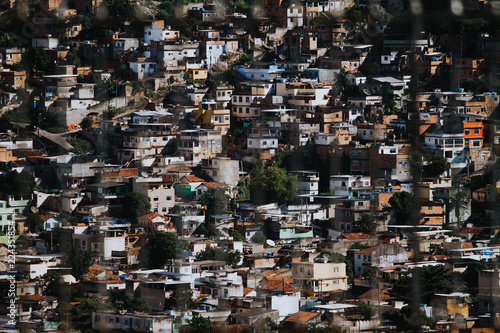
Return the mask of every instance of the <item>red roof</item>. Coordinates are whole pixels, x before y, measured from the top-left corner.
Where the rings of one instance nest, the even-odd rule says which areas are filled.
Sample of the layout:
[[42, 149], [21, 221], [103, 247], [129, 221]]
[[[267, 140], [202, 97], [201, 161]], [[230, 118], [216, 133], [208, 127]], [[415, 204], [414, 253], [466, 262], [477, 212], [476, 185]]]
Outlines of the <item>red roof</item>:
[[193, 169], [188, 166], [184, 165], [181, 165], [167, 170], [167, 172], [171, 173], [174, 172], [191, 172], [192, 170]]
[[268, 280], [262, 285], [261, 289], [271, 291], [284, 291], [282, 292], [288, 293], [296, 291], [298, 289], [293, 285], [293, 281], [292, 276], [275, 276], [273, 277], [269, 276], [264, 280]]
[[285, 322], [304, 323], [306, 323], [311, 320], [320, 315], [320, 313], [314, 312], [302, 311], [300, 311], [296, 313], [285, 319]]
[[187, 175], [182, 178], [185, 178], [187, 181], [192, 182], [204, 182], [204, 180], [200, 178], [193, 175]]
[[136, 219], [141, 220], [151, 220], [155, 218], [156, 217], [160, 217], [166, 220], [168, 220], [169, 219], [159, 213], [153, 212], [155, 213], [149, 213], [145, 215], [141, 216]]
[[343, 237], [347, 239], [363, 239], [372, 238], [374, 237], [370, 235], [365, 233], [359, 232], [357, 233], [343, 233], [342, 236]]
[[229, 187], [226, 183], [222, 182], [205, 182], [202, 184], [200, 185], [205, 185], [206, 187], [210, 189], [221, 188], [227, 188]]
[[379, 247], [379, 245], [376, 245], [376, 246], [365, 248], [359, 251], [355, 252], [355, 254], [371, 254], [375, 249]]

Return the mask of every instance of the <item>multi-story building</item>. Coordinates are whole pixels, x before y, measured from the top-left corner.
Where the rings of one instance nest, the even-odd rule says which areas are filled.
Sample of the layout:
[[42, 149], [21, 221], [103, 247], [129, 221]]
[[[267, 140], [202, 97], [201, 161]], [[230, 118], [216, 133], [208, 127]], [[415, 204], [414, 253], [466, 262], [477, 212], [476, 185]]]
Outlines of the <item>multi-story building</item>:
[[173, 332], [173, 327], [174, 317], [167, 314], [155, 313], [151, 314], [141, 313], [129, 313], [125, 311], [111, 310], [100, 310], [98, 311], [92, 312], [92, 329], [98, 331], [116, 330], [117, 331], [130, 331], [148, 333], [166, 333]]
[[315, 296], [331, 292], [347, 290], [347, 280], [345, 263], [332, 263], [317, 261], [319, 262], [299, 262], [293, 263], [293, 280], [302, 290], [302, 292], [308, 296]]
[[450, 133], [437, 132], [433, 133], [425, 133], [425, 143], [426, 147], [434, 151], [435, 155], [440, 155], [445, 157], [451, 165], [452, 168], [458, 168], [465, 167], [465, 157], [466, 159], [464, 148], [465, 148], [464, 137], [464, 133]]
[[222, 152], [222, 136], [220, 131], [217, 131], [205, 129], [195, 129], [191, 130], [185, 130], [181, 131], [178, 140], [178, 149], [187, 161], [192, 161], [193, 164], [197, 164], [204, 158], [210, 158]]
[[146, 178], [140, 177], [138, 178], [132, 178], [132, 185], [133, 191], [147, 195], [150, 199], [151, 205], [151, 210], [155, 213], [165, 214], [169, 213], [170, 209], [175, 206], [175, 191], [172, 182], [165, 181], [164, 177], [150, 177]]
[[192, 114], [195, 120], [195, 124], [215, 130], [220, 131], [223, 136], [227, 133], [230, 127], [230, 110], [218, 108], [217, 103], [213, 100], [203, 100], [199, 105], [198, 109], [193, 110]]
[[329, 99], [327, 96], [332, 86], [328, 85], [320, 85], [307, 82], [278, 82], [276, 85], [276, 94], [278, 95], [287, 96], [288, 106], [301, 110], [315, 111], [318, 106], [327, 106]]
[[314, 171], [302, 170], [304, 171], [295, 171], [291, 173], [296, 175], [298, 179], [298, 195], [315, 195], [319, 194], [319, 173]]
[[463, 124], [464, 130], [465, 148], [479, 148], [483, 147], [483, 127], [484, 127], [482, 122], [464, 122]]
[[377, 269], [389, 267], [399, 263], [405, 263], [408, 259], [408, 253], [405, 248], [398, 244], [380, 244], [375, 246], [366, 248], [358, 251], [354, 253], [354, 273], [356, 277], [364, 274], [368, 268], [373, 267]]
[[201, 164], [202, 171], [208, 175], [216, 182], [223, 182], [227, 184], [232, 187], [234, 187], [238, 184], [239, 178], [239, 161], [231, 159], [227, 157], [215, 157], [211, 159], [202, 159]]

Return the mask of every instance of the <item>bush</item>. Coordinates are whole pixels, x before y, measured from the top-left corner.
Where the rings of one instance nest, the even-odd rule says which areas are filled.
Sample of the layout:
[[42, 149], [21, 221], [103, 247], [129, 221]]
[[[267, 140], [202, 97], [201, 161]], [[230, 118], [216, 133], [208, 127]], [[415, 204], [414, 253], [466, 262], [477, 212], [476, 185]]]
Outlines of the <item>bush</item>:
[[47, 132], [55, 134], [64, 133], [68, 131], [68, 130], [62, 127], [60, 127], [54, 126], [56, 127], [51, 127], [45, 130], [47, 131]]

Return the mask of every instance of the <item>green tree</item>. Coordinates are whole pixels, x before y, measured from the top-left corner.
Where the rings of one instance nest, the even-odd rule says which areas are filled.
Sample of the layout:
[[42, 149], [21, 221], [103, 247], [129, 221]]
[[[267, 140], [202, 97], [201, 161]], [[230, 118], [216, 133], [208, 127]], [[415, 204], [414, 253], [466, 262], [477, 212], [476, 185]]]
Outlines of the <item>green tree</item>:
[[100, 297], [94, 295], [92, 296], [83, 298], [79, 298], [76, 300], [80, 303], [71, 308], [71, 323], [76, 330], [85, 333], [92, 333], [92, 312], [99, 310], [109, 309], [109, 305], [103, 303]]
[[240, 241], [245, 242], [247, 241], [245, 237], [239, 232], [236, 230], [230, 233], [232, 234], [229, 236], [233, 237], [233, 240], [236, 241]]
[[437, 293], [448, 293], [453, 291], [454, 287], [452, 277], [449, 273], [449, 270], [442, 265], [433, 266], [427, 265], [422, 267], [417, 268], [410, 270], [411, 276], [402, 276], [396, 281], [390, 291], [390, 295], [400, 300], [411, 304], [419, 302], [427, 304], [430, 304], [430, 297]]
[[203, 237], [211, 238], [222, 237], [223, 235], [219, 230], [213, 227], [208, 227], [208, 229], [204, 223], [202, 223], [196, 230], [194, 234], [201, 235], [205, 236]]
[[118, 309], [123, 309], [128, 311], [129, 312], [138, 312], [149, 313], [153, 310], [150, 304], [139, 298], [132, 297], [130, 298], [125, 299], [125, 301], [119, 301], [115, 302], [112, 304], [113, 308]]
[[73, 147], [73, 149], [71, 151], [76, 154], [83, 155], [87, 154], [91, 149], [92, 147], [91, 143], [84, 139], [78, 138], [71, 143], [71, 144]]
[[79, 56], [75, 52], [69, 51], [63, 61], [63, 63], [69, 65], [73, 65], [76, 67], [80, 67], [81, 65], [81, 60]]
[[74, 246], [70, 248], [67, 258], [67, 263], [71, 268], [72, 275], [78, 280], [82, 279], [83, 274], [87, 273], [92, 262], [92, 257], [91, 253], [83, 251], [78, 246]]
[[193, 316], [189, 323], [189, 327], [190, 331], [188, 332], [197, 333], [212, 333], [213, 327], [213, 325], [210, 319], [211, 318], [205, 318], [198, 315], [194, 315], [196, 316]]
[[480, 262], [472, 262], [468, 264], [466, 269], [463, 273], [463, 278], [467, 285], [467, 289], [470, 294], [474, 296], [478, 294], [478, 282], [480, 271], [489, 269], [489, 265], [484, 262], [478, 261]]
[[216, 214], [226, 213], [230, 211], [230, 205], [229, 207], [231, 197], [226, 192], [226, 188], [218, 187], [220, 188], [208, 189], [204, 195], [201, 196], [199, 200], [201, 204], [207, 207], [207, 212], [209, 215]]
[[382, 314], [382, 316], [385, 320], [389, 320], [394, 323], [397, 327], [398, 331], [421, 331], [422, 326], [429, 326], [434, 329], [436, 322], [433, 317], [428, 317], [424, 311], [415, 305], [416, 306], [404, 306], [401, 310], [393, 309], [387, 311]]
[[0, 193], [25, 194], [31, 194], [35, 186], [35, 180], [32, 174], [24, 171], [20, 173], [16, 171], [12, 171], [5, 174], [0, 174]]
[[91, 118], [90, 117], [86, 117], [81, 121], [80, 126], [84, 131], [87, 131], [91, 129], [93, 124], [93, 122]]
[[264, 234], [260, 233], [256, 233], [252, 236], [251, 240], [254, 244], [255, 243], [265, 244], [267, 240], [267, 238]]
[[245, 179], [240, 180], [238, 184], [238, 188], [237, 199], [250, 199], [251, 187], [251, 178], [247, 177], [243, 178]]
[[376, 228], [376, 224], [374, 223], [372, 215], [368, 213], [363, 213], [361, 219], [357, 221], [354, 222], [354, 228], [359, 232], [368, 233], [366, 234], [374, 235], [375, 233]]
[[123, 20], [131, 19], [135, 17], [134, 16], [135, 6], [130, 2], [126, 0], [107, 0], [106, 3], [107, 6], [111, 17], [119, 18]]
[[0, 47], [6, 47], [10, 46], [11, 41], [10, 40], [10, 35], [7, 33], [5, 32], [0, 35]]
[[37, 214], [32, 212], [28, 212], [26, 216], [26, 220], [25, 222], [31, 232], [35, 233], [41, 231], [43, 227], [43, 221], [41, 217]]
[[64, 280], [63, 279], [62, 275], [58, 272], [53, 270], [51, 270], [41, 276], [47, 284], [50, 285], [57, 285], [62, 284]]
[[195, 257], [197, 261], [214, 260], [225, 261], [227, 265], [233, 267], [237, 267], [241, 260], [242, 256], [241, 252], [237, 250], [233, 250], [225, 248], [221, 248], [208, 246], [205, 250], [198, 252]]
[[25, 67], [32, 70], [33, 72], [38, 73], [42, 72], [44, 73], [50, 70], [51, 62], [50, 55], [45, 51], [43, 47], [30, 47], [23, 55], [23, 60]]
[[122, 207], [122, 211], [125, 217], [131, 219], [135, 222], [138, 217], [148, 214], [151, 210], [151, 204], [149, 196], [142, 193], [136, 192], [129, 192], [123, 199]]
[[174, 259], [181, 250], [185, 249], [185, 244], [177, 238], [174, 234], [160, 231], [154, 231], [147, 234], [147, 243], [139, 250], [139, 259], [143, 267], [154, 268], [162, 268], [169, 259]]
[[410, 193], [403, 191], [399, 192], [395, 192], [392, 196], [388, 201], [391, 206], [395, 208], [396, 218], [398, 224], [405, 225], [410, 224], [410, 214], [415, 211], [413, 196]]
[[375, 313], [375, 311], [373, 307], [363, 302], [357, 302], [356, 304], [356, 308], [354, 308], [354, 311], [359, 314], [363, 316], [364, 319], [368, 320], [372, 319], [372, 317]]
[[430, 163], [426, 165], [424, 165], [423, 170], [425, 176], [430, 177], [437, 177], [444, 173], [444, 172], [449, 170], [450, 166], [449, 162], [447, 160], [444, 156], [440, 155], [433, 155], [433, 156]]
[[458, 221], [457, 222], [459, 228], [462, 224], [465, 224], [465, 221], [462, 221], [462, 211], [466, 210], [467, 209], [467, 205], [470, 199], [470, 193], [462, 189], [458, 189], [450, 198], [450, 203], [447, 208], [451, 211], [455, 210], [455, 217], [456, 215]]
[[298, 189], [298, 181], [296, 176], [287, 173], [285, 169], [282, 169], [275, 166], [270, 166], [265, 168], [264, 172], [255, 178], [252, 178], [251, 197], [253, 202], [262, 203], [277, 201], [281, 204], [283, 203], [290, 202], [294, 199]]
[[182, 311], [187, 311], [185, 310], [196, 308], [197, 305], [193, 298], [193, 293], [191, 289], [187, 286], [179, 285], [175, 285], [169, 298], [165, 299], [165, 309], [178, 309]]

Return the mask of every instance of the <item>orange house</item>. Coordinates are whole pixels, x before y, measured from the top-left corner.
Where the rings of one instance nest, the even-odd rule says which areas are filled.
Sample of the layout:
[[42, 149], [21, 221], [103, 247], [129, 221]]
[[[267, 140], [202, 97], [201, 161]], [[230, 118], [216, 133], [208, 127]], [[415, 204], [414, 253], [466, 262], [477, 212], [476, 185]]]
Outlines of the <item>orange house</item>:
[[464, 129], [464, 133], [465, 143], [466, 147], [483, 147], [483, 129], [484, 127], [482, 122], [464, 122], [463, 125]]
[[433, 202], [428, 201], [426, 202], [422, 202], [420, 212], [421, 217], [420, 224], [431, 225], [440, 225], [444, 224], [445, 220], [445, 207], [444, 203], [438, 202], [433, 201]]

